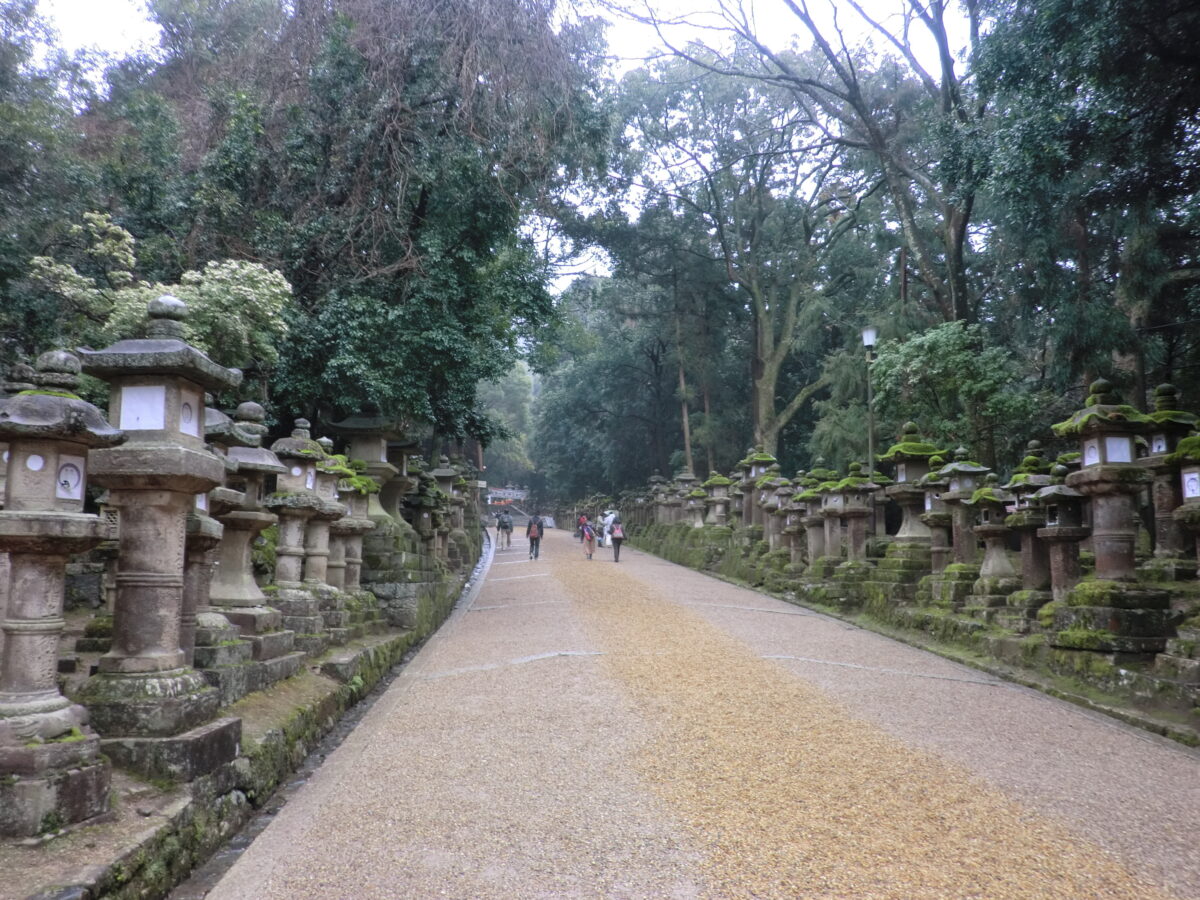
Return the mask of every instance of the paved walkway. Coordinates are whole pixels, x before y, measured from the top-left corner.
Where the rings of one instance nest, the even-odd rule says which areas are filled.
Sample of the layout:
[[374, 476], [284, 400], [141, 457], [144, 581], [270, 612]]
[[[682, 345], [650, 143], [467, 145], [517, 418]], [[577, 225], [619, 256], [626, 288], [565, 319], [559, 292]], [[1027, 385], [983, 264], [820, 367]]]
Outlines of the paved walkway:
[[480, 592], [435, 635], [360, 724], [209, 895], [213, 898], [760, 898], [1200, 898], [1200, 755], [1113, 721], [853, 627], [625, 548], [617, 566], [606, 549], [587, 562], [567, 531], [548, 532], [540, 561], [528, 561], [523, 537], [495, 558]]

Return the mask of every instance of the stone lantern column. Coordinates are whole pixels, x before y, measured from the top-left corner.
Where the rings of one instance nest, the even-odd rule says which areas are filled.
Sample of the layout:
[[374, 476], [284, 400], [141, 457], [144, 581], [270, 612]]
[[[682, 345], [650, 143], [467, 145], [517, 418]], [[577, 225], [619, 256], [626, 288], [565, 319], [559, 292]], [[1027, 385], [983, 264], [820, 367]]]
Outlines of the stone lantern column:
[[738, 474], [735, 480], [741, 501], [739, 517], [740, 524], [744, 527], [750, 527], [753, 523], [753, 516], [751, 508], [754, 494], [754, 479], [751, 474], [753, 459], [756, 449], [752, 447], [747, 449], [745, 457], [738, 462], [735, 468]]
[[1031, 441], [1030, 451], [1003, 490], [1013, 494], [1015, 507], [1005, 521], [1006, 526], [1019, 534], [1021, 565], [1021, 589], [1009, 595], [1007, 602], [1010, 612], [1000, 617], [1000, 621], [1019, 633], [1027, 632], [1037, 609], [1052, 599], [1049, 554], [1050, 545], [1038, 537], [1038, 533], [1046, 524], [1045, 510], [1037, 498], [1037, 492], [1051, 483], [1051, 476], [1044, 471], [1048, 467], [1042, 462], [1039, 442]]
[[1063, 484], [1068, 472], [1067, 467], [1059, 465], [1052, 470], [1052, 483], [1036, 492], [1033, 497], [1044, 509], [1045, 525], [1037, 530], [1037, 537], [1048, 544], [1051, 597], [1053, 601], [1066, 601], [1069, 592], [1080, 580], [1079, 543], [1088, 535], [1088, 529], [1083, 526], [1083, 494]]
[[916, 600], [920, 579], [932, 574], [932, 536], [928, 525], [920, 519], [925, 507], [926, 494], [922, 481], [929, 472], [929, 461], [943, 452], [922, 439], [915, 423], [904, 424], [900, 440], [878, 459], [894, 465], [895, 481], [883, 489], [885, 495], [899, 504], [904, 512], [901, 527], [887, 547], [884, 558], [879, 561], [863, 588], [870, 603], [876, 606], [897, 605]]
[[1015, 502], [1015, 497], [999, 487], [997, 477], [993, 473], [967, 503], [977, 511], [978, 519], [974, 531], [985, 543], [984, 557], [980, 569], [980, 576], [976, 581], [967, 602], [967, 611], [990, 622], [994, 615], [991, 610], [1005, 605], [1009, 595], [1020, 588], [1020, 580], [1007, 551], [1007, 541], [1011, 530], [1006, 523], [1008, 506]]
[[1184, 501], [1179, 477], [1180, 466], [1173, 456], [1179, 444], [1198, 424], [1195, 414], [1179, 410], [1178, 392], [1174, 386], [1164, 383], [1155, 389], [1154, 410], [1148, 417], [1152, 423], [1148, 435], [1149, 453], [1137, 461], [1152, 475], [1151, 496], [1154, 514], [1154, 557], [1143, 567], [1153, 581], [1169, 581], [1189, 579], [1196, 575], [1196, 560], [1187, 552], [1184, 532], [1174, 517], [1174, 511]]
[[[34, 389], [33, 377], [35, 373], [33, 368], [24, 363], [19, 363], [12, 366], [9, 372], [7, 381], [0, 384], [0, 402], [7, 396], [14, 396], [22, 391]], [[0, 621], [3, 621], [7, 604], [9, 573], [7, 555], [0, 550]], [[0, 440], [0, 509], [3, 509], [7, 467], [9, 458], [9, 451], [7, 442]], [[0, 627], [0, 659], [3, 658], [5, 637]]]
[[108, 808], [110, 766], [100, 754], [100, 740], [88, 726], [88, 712], [61, 695], [57, 681], [58, 642], [63, 629], [64, 578], [68, 556], [92, 548], [105, 538], [106, 525], [96, 516], [83, 513], [89, 451], [118, 445], [126, 436], [110, 426], [97, 409], [74, 394], [80, 362], [70, 354], [56, 350], [38, 358], [35, 388], [0, 402], [0, 438], [7, 446], [5, 501], [0, 516], [0, 553], [8, 554], [11, 595], [3, 617], [4, 652], [0, 657], [0, 836], [27, 836], [93, 817]]
[[873, 495], [878, 486], [863, 475], [860, 463], [851, 463], [848, 476], [841, 484], [843, 500], [842, 515], [846, 522], [846, 551], [847, 561], [864, 562], [867, 558], [867, 539], [870, 522], [874, 515], [873, 502]]
[[1166, 592], [1146, 589], [1136, 583], [1135, 557], [1136, 519], [1135, 496], [1151, 477], [1134, 462], [1134, 436], [1153, 427], [1154, 422], [1134, 408], [1120, 403], [1107, 380], [1093, 382], [1086, 405], [1068, 420], [1053, 427], [1057, 435], [1078, 437], [1081, 447], [1081, 469], [1067, 476], [1067, 484], [1091, 499], [1091, 537], [1096, 563], [1096, 580], [1079, 583], [1068, 595], [1066, 607], [1055, 611], [1055, 625], [1059, 630], [1051, 639], [1054, 645], [1068, 648], [1140, 654], [1161, 652], [1165, 648], [1169, 623], [1169, 598]]
[[270, 607], [266, 597], [254, 578], [252, 549], [254, 541], [261, 532], [278, 522], [277, 516], [267, 511], [263, 505], [276, 477], [287, 470], [278, 457], [260, 444], [267, 433], [264, 408], [253, 402], [245, 402], [238, 406], [232, 430], [241, 438], [227, 447], [227, 458], [238, 466], [230, 482], [241, 496], [240, 502], [226, 506], [218, 505], [212, 511], [224, 529], [217, 566], [209, 591], [210, 604], [215, 607], [253, 643], [255, 660], [268, 660], [292, 651], [294, 632], [282, 630], [282, 616], [278, 609]]
[[111, 650], [99, 659], [99, 671], [84, 686], [81, 695], [100, 734], [121, 740], [105, 741], [106, 753], [123, 764], [170, 777], [191, 779], [236, 756], [241, 727], [238, 718], [207, 725], [216, 714], [220, 697], [199, 673], [187, 666], [181, 645], [186, 527], [196, 496], [223, 482], [225, 464], [204, 445], [204, 391], [228, 390], [239, 385], [242, 373], [219, 366], [183, 340], [184, 302], [166, 295], [150, 303], [146, 338], [121, 341], [101, 351], [81, 350], [84, 371], [111, 382], [109, 418], [130, 436], [125, 445], [95, 451], [91, 462], [94, 481], [109, 489], [109, 503], [120, 510], [119, 565]]
[[731, 479], [717, 473], [713, 473], [703, 486], [709, 492], [705, 502], [707, 507], [705, 523], [714, 526], [724, 526], [728, 524], [729, 518], [729, 510]]
[[306, 556], [305, 539], [308, 521], [327, 508], [327, 502], [317, 494], [317, 463], [324, 458], [324, 450], [311, 436], [307, 419], [297, 419], [292, 434], [275, 442], [270, 449], [286, 469], [276, 479], [277, 490], [264, 500], [264, 506], [278, 516], [274, 604], [281, 612], [284, 627], [294, 632], [294, 645], [311, 656], [321, 653], [329, 643], [320, 609], [320, 598], [304, 583]]
[[943, 572], [949, 563], [953, 553], [951, 541], [952, 525], [952, 518], [948, 508], [942, 497], [948, 486], [948, 479], [942, 477], [940, 473], [945, 464], [941, 456], [934, 456], [929, 459], [930, 471], [919, 482], [925, 493], [924, 511], [919, 517], [929, 530], [931, 537], [931, 562], [932, 574], [937, 575]]

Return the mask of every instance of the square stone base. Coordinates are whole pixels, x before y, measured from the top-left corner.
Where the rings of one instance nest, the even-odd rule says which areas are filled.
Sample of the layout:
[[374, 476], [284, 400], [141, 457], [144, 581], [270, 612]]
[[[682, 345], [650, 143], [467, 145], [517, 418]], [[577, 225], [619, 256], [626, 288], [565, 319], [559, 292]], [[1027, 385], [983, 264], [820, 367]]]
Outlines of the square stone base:
[[8, 775], [0, 778], [0, 837], [25, 837], [57, 831], [65, 826], [90, 819], [107, 811], [111, 778], [110, 764], [102, 759], [76, 768], [44, 772], [34, 775]]
[[101, 743], [102, 751], [117, 765], [138, 773], [148, 778], [164, 778], [176, 781], [189, 781], [212, 772], [236, 758], [240, 748], [241, 718], [222, 718], [175, 736], [165, 737], [133, 737], [104, 739]]

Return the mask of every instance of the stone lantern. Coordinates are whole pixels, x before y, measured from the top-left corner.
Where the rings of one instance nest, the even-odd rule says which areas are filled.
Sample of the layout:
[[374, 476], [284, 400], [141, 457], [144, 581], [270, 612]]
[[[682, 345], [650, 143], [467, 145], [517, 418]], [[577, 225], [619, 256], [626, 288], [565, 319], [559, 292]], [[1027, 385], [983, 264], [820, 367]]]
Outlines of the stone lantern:
[[348, 465], [356, 474], [343, 479], [339, 484], [339, 495], [350, 511], [348, 516], [335, 522], [331, 527], [331, 535], [338, 535], [344, 542], [344, 558], [345, 564], [342, 584], [336, 586], [350, 594], [361, 593], [362, 538], [375, 527], [370, 514], [370, 499], [376, 496], [380, 488], [378, 483], [369, 474], [369, 463], [353, 458]]
[[1155, 388], [1154, 411], [1148, 415], [1152, 423], [1148, 436], [1148, 454], [1137, 461], [1152, 475], [1151, 495], [1154, 515], [1154, 557], [1143, 567], [1153, 581], [1179, 580], [1194, 577], [1196, 572], [1196, 560], [1186, 551], [1183, 530], [1174, 518], [1173, 512], [1183, 501], [1179, 464], [1171, 459], [1179, 444], [1197, 425], [1197, 416], [1179, 409], [1178, 393], [1174, 385], [1164, 384]]
[[653, 505], [653, 516], [654, 524], [662, 525], [667, 523], [664, 503], [665, 499], [665, 479], [656, 471], [649, 479], [651, 498]]
[[935, 446], [923, 440], [915, 423], [909, 422], [904, 425], [900, 441], [879, 459], [894, 466], [894, 483], [886, 488], [885, 493], [902, 507], [903, 517], [900, 529], [895, 536], [895, 542], [929, 545], [930, 535], [928, 528], [920, 519], [920, 514], [924, 510], [925, 492], [920, 483], [929, 470], [929, 459], [942, 454]]
[[187, 516], [195, 505], [195, 495], [207, 492], [225, 479], [224, 462], [205, 446], [203, 394], [231, 389], [241, 383], [241, 372], [219, 366], [182, 338], [186, 303], [165, 295], [149, 303], [146, 338], [123, 340], [100, 351], [81, 350], [84, 372], [110, 382], [109, 418], [130, 436], [125, 445], [95, 451], [91, 460], [93, 481], [109, 489], [109, 503], [120, 511], [119, 564], [111, 650], [99, 659], [99, 671], [83, 687], [81, 695], [100, 734], [123, 739], [106, 743], [106, 751], [115, 761], [172, 777], [192, 779], [235, 755], [240, 737], [240, 719], [205, 726], [216, 714], [220, 697], [201, 675], [186, 665], [180, 642]]
[[752, 523], [752, 516], [751, 505], [753, 501], [755, 479], [751, 475], [752, 458], [757, 450], [752, 447], [747, 449], [745, 456], [736, 464], [733, 479], [736, 486], [734, 493], [741, 499], [741, 504], [735, 515], [742, 526], [749, 527]]
[[839, 483], [839, 490], [842, 498], [841, 507], [841, 514], [846, 523], [846, 554], [848, 561], [865, 562], [867, 555], [866, 549], [869, 520], [873, 517], [873, 497], [878, 486], [863, 474], [863, 468], [858, 462], [850, 463], [848, 476]]
[[704, 517], [706, 509], [706, 502], [709, 498], [707, 493], [702, 487], [696, 487], [689, 492], [683, 502], [687, 517], [686, 521], [694, 528], [702, 528], [704, 524]]
[[[7, 396], [14, 396], [21, 392], [35, 389], [34, 379], [35, 371], [32, 367], [24, 363], [17, 363], [10, 368], [7, 381], [0, 383], [0, 400]], [[5, 472], [8, 461], [8, 444], [0, 440], [0, 508], [2, 508], [6, 476]], [[3, 612], [2, 596], [5, 588], [0, 582], [0, 612]], [[0, 568], [0, 576], [4, 569]], [[5, 579], [0, 577], [1, 583]]]
[[807, 489], [807, 474], [802, 470], [797, 472], [792, 481], [792, 487], [786, 508], [784, 531], [790, 553], [791, 573], [796, 574], [802, 571], [806, 547], [806, 532], [803, 522], [807, 509], [807, 503], [799, 498]]
[[276, 490], [265, 499], [264, 506], [279, 517], [276, 549], [275, 591], [271, 603], [281, 611], [283, 627], [294, 632], [294, 645], [311, 655], [319, 654], [328, 644], [320, 608], [320, 597], [305, 586], [306, 534], [308, 521], [325, 510], [328, 502], [317, 494], [317, 464], [325, 455], [321, 445], [312, 439], [308, 419], [296, 419], [292, 434], [275, 442], [270, 449], [286, 469], [276, 476]]
[[213, 511], [224, 528], [217, 567], [209, 591], [210, 603], [215, 606], [252, 641], [281, 629], [282, 619], [278, 610], [268, 608], [267, 598], [253, 577], [252, 544], [260, 533], [279, 520], [264, 508], [269, 480], [272, 488], [276, 476], [286, 471], [281, 459], [260, 444], [267, 432], [264, 407], [254, 402], [244, 402], [237, 407], [236, 418], [230, 429], [233, 436], [228, 442], [225, 456], [237, 466], [228, 486], [240, 494], [240, 500], [229, 505], [228, 509], [219, 507]]
[[940, 473], [945, 464], [941, 456], [934, 456], [929, 459], [930, 471], [919, 482], [925, 494], [924, 510], [919, 517], [930, 531], [931, 539], [931, 567], [933, 575], [942, 573], [951, 560], [953, 550], [951, 541], [952, 517], [948, 507], [942, 497], [949, 484], [949, 479]]
[[1183, 503], [1173, 511], [1173, 517], [1181, 529], [1193, 537], [1196, 555], [1200, 560], [1200, 435], [1194, 434], [1183, 439], [1171, 456], [1172, 462], [1180, 468], [1180, 487]]
[[347, 456], [352, 459], [360, 460], [365, 467], [363, 473], [373, 479], [381, 488], [368, 495], [367, 517], [376, 521], [382, 516], [399, 517], [398, 503], [393, 505], [393, 511], [385, 510], [381, 502], [381, 490], [401, 473], [400, 468], [389, 461], [389, 440], [400, 441], [401, 431], [398, 425], [379, 416], [362, 415], [349, 417], [328, 426], [331, 432], [346, 437], [348, 444]]
[[1078, 584], [1069, 594], [1066, 607], [1055, 613], [1055, 626], [1060, 629], [1052, 640], [1055, 646], [1139, 654], [1160, 652], [1165, 646], [1169, 621], [1169, 599], [1167, 593], [1143, 588], [1136, 583], [1135, 557], [1136, 519], [1135, 496], [1150, 479], [1149, 474], [1134, 462], [1134, 437], [1153, 428], [1156, 423], [1131, 406], [1121, 404], [1107, 380], [1093, 382], [1085, 407], [1054, 428], [1057, 435], [1077, 437], [1081, 447], [1081, 469], [1068, 475], [1066, 483], [1091, 499], [1091, 540], [1095, 556], [1096, 580]]
[[762, 507], [764, 499], [759, 483], [762, 479], [768, 475], [772, 466], [778, 466], [776, 458], [772, 455], [765, 452], [760, 445], [748, 458], [748, 467], [747, 474], [750, 485], [750, 496], [748, 524], [765, 528], [766, 516]]
[[953, 461], [941, 469], [938, 474], [939, 479], [946, 479], [947, 487], [941, 498], [950, 510], [954, 562], [961, 565], [972, 565], [978, 562], [978, 541], [973, 532], [974, 512], [965, 502], [972, 497], [984, 478], [991, 472], [989, 468], [969, 459], [969, 453], [966, 448], [961, 446], [955, 450]]
[[707, 524], [715, 526], [725, 526], [728, 521], [728, 517], [730, 498], [730, 489], [733, 482], [728, 478], [718, 473], [714, 473], [703, 485], [707, 492], [706, 504], [707, 508], [705, 520]]
[[799, 507], [799, 522], [804, 534], [804, 554], [807, 565], [811, 567], [813, 563], [825, 554], [824, 533], [824, 521], [820, 513], [821, 498], [817, 488], [820, 483], [811, 470], [800, 481], [800, 490], [793, 497], [793, 504]]
[[1018, 574], [1009, 557], [1006, 544], [1011, 530], [1006, 523], [1010, 508], [1015, 502], [1015, 497], [1000, 487], [998, 477], [993, 472], [967, 503], [977, 512], [977, 521], [973, 531], [984, 541], [985, 548], [979, 576], [975, 582], [967, 606], [968, 610], [989, 621], [995, 616], [990, 610], [1005, 605], [1010, 594], [1020, 589], [1021, 585]]
[[1051, 598], [1055, 601], [1065, 601], [1069, 592], [1078, 582], [1080, 577], [1079, 544], [1088, 534], [1088, 530], [1083, 524], [1083, 508], [1084, 496], [1078, 491], [1064, 484], [1069, 469], [1059, 464], [1051, 472], [1051, 484], [1038, 490], [1033, 496], [1044, 511], [1045, 524], [1037, 530], [1037, 537], [1048, 544]]
[[64, 698], [57, 683], [58, 640], [63, 630], [64, 578], [69, 555], [90, 549], [106, 537], [106, 525], [96, 516], [83, 513], [90, 452], [120, 444], [126, 436], [110, 426], [100, 412], [74, 394], [80, 366], [76, 356], [54, 350], [39, 357], [34, 387], [0, 403], [0, 439], [8, 445], [4, 508], [0, 513], [0, 553], [8, 553], [10, 594], [2, 626], [6, 641], [0, 663], [0, 836], [26, 836], [38, 833], [48, 823], [67, 824], [93, 817], [107, 809], [110, 778], [109, 764], [100, 754], [100, 739], [87, 727], [88, 711]]
[[820, 513], [824, 522], [825, 535], [824, 539], [826, 559], [840, 559], [844, 555], [842, 513], [844, 506], [844, 496], [836, 479], [820, 483], [818, 489], [821, 498]]
[[1008, 483], [1002, 489], [1012, 494], [1015, 502], [1004, 523], [1019, 536], [1021, 565], [1021, 589], [1010, 594], [1007, 600], [1008, 611], [999, 617], [1000, 621], [1019, 633], [1027, 633], [1037, 610], [1052, 599], [1049, 545], [1037, 535], [1046, 523], [1045, 509], [1036, 495], [1041, 489], [1050, 485], [1052, 477], [1044, 471], [1049, 467], [1043, 462], [1039, 442], [1031, 441], [1026, 455]]

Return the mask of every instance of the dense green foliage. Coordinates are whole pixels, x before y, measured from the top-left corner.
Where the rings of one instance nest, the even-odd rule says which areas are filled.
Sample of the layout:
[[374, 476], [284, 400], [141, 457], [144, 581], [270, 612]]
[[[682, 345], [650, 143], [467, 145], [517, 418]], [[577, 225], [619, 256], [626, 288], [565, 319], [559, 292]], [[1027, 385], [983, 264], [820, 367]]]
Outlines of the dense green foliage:
[[[147, 8], [164, 33], [159, 55], [110, 63], [102, 90], [89, 88], [79, 63], [53, 51], [32, 0], [0, 0], [0, 366], [56, 344], [100, 343], [134, 328], [145, 297], [172, 289], [194, 306], [190, 336], [226, 364], [245, 367], [276, 418], [302, 413], [319, 421], [373, 409], [447, 439], [476, 441], [494, 478], [566, 496], [620, 490], [689, 465], [702, 478], [728, 470], [752, 442], [764, 444], [789, 472], [823, 459], [840, 470], [866, 452], [868, 366], [857, 333], [876, 324], [881, 340], [871, 371], [879, 449], [911, 418], [940, 447], [967, 443], [975, 457], [1005, 468], [1083, 403], [1087, 382], [1104, 375], [1139, 409], [1157, 382], [1176, 382], [1188, 408], [1200, 394], [1200, 10], [1186, 0], [930, 0], [872, 20], [874, 6], [842, 0], [832, 24], [788, 3], [799, 38], [784, 49], [736, 1], [719, 6], [725, 24], [614, 80], [604, 69], [600, 28], [545, 0], [151, 0]], [[554, 297], [554, 253], [585, 247], [607, 256], [609, 273], [584, 277]]]

